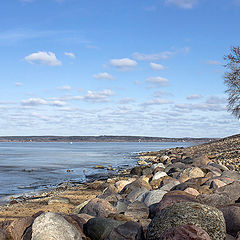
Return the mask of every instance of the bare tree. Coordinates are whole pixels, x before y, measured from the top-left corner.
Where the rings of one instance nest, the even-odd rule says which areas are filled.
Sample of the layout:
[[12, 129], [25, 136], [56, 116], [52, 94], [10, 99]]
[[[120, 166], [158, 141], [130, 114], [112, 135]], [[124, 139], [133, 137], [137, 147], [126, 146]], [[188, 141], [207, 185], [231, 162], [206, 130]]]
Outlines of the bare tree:
[[233, 45], [230, 50], [230, 54], [224, 56], [224, 60], [227, 62], [224, 66], [228, 69], [224, 76], [225, 84], [227, 87], [226, 93], [228, 94], [228, 111], [230, 111], [236, 118], [240, 119], [240, 48], [239, 46], [235, 47]]

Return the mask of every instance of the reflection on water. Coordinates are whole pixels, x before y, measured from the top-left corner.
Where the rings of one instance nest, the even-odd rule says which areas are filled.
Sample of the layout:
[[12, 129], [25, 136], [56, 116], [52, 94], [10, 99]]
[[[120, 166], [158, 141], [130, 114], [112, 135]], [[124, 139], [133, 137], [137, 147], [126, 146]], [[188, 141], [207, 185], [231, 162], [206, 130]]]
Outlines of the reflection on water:
[[0, 196], [19, 194], [25, 193], [31, 191], [41, 190], [47, 188], [55, 186], [61, 182], [70, 181], [86, 181], [85, 174], [88, 175], [96, 173], [103, 173], [104, 170], [92, 168], [97, 164], [106, 166], [110, 165], [114, 167], [122, 167], [126, 168], [135, 164], [136, 160], [135, 156], [137, 152], [148, 151], [156, 151], [162, 149], [180, 146], [186, 147], [194, 144], [192, 143], [181, 142], [179, 143], [165, 143], [159, 142], [149, 143], [141, 142], [139, 143], [75, 143], [71, 144], [67, 143], [0, 143], [0, 180], [1, 184], [0, 191]]

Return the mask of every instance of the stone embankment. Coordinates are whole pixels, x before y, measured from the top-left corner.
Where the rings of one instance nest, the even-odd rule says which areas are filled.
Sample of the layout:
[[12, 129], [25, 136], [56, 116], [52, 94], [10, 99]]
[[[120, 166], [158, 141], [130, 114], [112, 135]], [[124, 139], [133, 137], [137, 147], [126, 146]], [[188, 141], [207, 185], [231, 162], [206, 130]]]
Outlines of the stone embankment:
[[46, 210], [37, 212], [31, 215], [1, 222], [0, 227], [0, 239], [29, 240], [45, 240], [49, 239], [70, 240], [175, 240], [183, 239], [196, 240], [225, 240], [240, 239], [240, 173], [234, 170], [239, 170], [240, 148], [240, 136], [235, 136], [218, 141], [188, 148], [179, 148], [163, 150], [158, 152], [150, 152], [141, 154], [137, 166], [133, 168], [127, 173], [109, 179], [105, 181], [96, 181], [85, 185], [85, 191], [95, 189], [97, 196], [93, 195], [85, 201], [73, 204], [72, 200], [62, 196], [49, 196], [48, 201], [41, 204], [49, 206], [60, 204], [71, 205], [71, 211], [67, 212]]

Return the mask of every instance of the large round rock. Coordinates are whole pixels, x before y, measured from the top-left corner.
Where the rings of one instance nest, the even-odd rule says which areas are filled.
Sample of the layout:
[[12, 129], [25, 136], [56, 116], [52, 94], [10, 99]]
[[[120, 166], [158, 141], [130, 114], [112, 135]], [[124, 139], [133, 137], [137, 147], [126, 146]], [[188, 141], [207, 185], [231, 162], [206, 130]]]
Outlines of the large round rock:
[[44, 213], [39, 216], [35, 219], [33, 224], [32, 227], [32, 240], [51, 240], [55, 239], [68, 240], [82, 240], [81, 234], [75, 226], [71, 224], [60, 215], [55, 213], [47, 212], [49, 213]]
[[171, 228], [182, 225], [191, 224], [195, 225], [200, 228], [204, 229], [208, 233], [212, 240], [224, 240], [226, 236], [226, 228], [224, 218], [222, 212], [215, 208], [197, 203], [191, 202], [180, 202], [182, 203], [177, 203], [173, 205], [162, 210], [160, 215], [154, 218], [149, 225], [147, 233], [147, 240], [158, 240], [163, 232]]

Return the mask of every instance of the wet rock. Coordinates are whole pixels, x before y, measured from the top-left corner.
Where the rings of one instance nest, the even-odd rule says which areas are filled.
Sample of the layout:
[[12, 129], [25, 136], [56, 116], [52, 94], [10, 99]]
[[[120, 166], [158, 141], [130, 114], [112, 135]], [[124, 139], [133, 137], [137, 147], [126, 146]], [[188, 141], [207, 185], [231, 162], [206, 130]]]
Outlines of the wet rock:
[[149, 214], [149, 210], [145, 203], [139, 201], [135, 201], [135, 202], [129, 204], [124, 214], [124, 215], [134, 218], [132, 219], [137, 219], [148, 218]]
[[153, 204], [158, 203], [162, 200], [163, 197], [167, 192], [160, 189], [161, 190], [154, 190], [147, 192], [143, 201], [148, 207]]
[[83, 226], [84, 234], [92, 240], [104, 240], [113, 229], [118, 226], [122, 224], [122, 223], [123, 222], [110, 219], [100, 217], [98, 218], [93, 218], [91, 219]]
[[211, 239], [207, 232], [200, 228], [192, 224], [186, 224], [188, 225], [177, 226], [173, 228], [167, 230], [162, 233], [158, 240], [180, 240], [184, 239], [189, 240], [211, 240]]
[[69, 198], [63, 197], [52, 197], [48, 202], [48, 204], [53, 204], [58, 203], [69, 204], [70, 202]]
[[81, 234], [75, 226], [71, 224], [60, 215], [55, 213], [47, 212], [49, 213], [44, 213], [42, 214], [34, 220], [32, 227], [32, 240], [42, 240], [53, 239], [70, 240], [68, 239], [82, 240]]
[[128, 222], [127, 222], [114, 228], [105, 240], [143, 240], [144, 238], [143, 230], [142, 226], [138, 223], [130, 221]]
[[211, 206], [218, 207], [233, 203], [235, 202], [233, 201], [232, 201], [226, 193], [216, 194], [218, 193], [214, 193], [212, 194], [201, 194], [196, 198], [198, 199], [200, 203], [205, 204]]
[[192, 224], [197, 226], [201, 228], [206, 231], [212, 240], [224, 240], [226, 235], [226, 231], [225, 222], [222, 212], [215, 208], [197, 203], [191, 202], [180, 202], [162, 210], [160, 215], [155, 217], [154, 218], [149, 225], [147, 235], [147, 240], [156, 240], [160, 239], [162, 233], [167, 230], [175, 227], [188, 224]]
[[80, 213], [84, 213], [97, 217], [106, 217], [111, 213], [115, 213], [116, 211], [114, 207], [107, 201], [103, 199], [96, 198], [91, 200], [80, 210]]
[[225, 219], [226, 225], [226, 227], [227, 233], [235, 237], [240, 230], [240, 205], [229, 205], [227, 206], [221, 207], [220, 209], [223, 213]]

